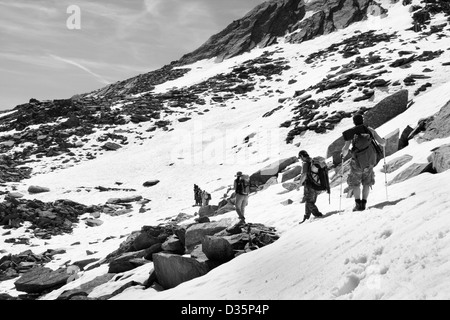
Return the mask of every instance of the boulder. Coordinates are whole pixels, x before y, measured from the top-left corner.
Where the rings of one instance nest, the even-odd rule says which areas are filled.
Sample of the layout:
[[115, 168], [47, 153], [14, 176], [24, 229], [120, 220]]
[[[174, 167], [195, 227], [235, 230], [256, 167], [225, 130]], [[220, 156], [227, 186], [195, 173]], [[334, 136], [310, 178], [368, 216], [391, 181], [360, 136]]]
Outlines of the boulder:
[[114, 198], [108, 199], [107, 203], [110, 204], [127, 203], [129, 203], [139, 201], [143, 199], [143, 197], [141, 196], [128, 196], [130, 197]]
[[409, 155], [403, 155], [403, 156], [396, 158], [390, 161], [386, 164], [386, 168], [382, 168], [381, 171], [381, 172], [390, 174], [390, 173], [394, 172], [409, 162], [413, 159], [413, 157]]
[[429, 141], [435, 139], [446, 138], [450, 136], [450, 100], [434, 117], [434, 119], [428, 124], [422, 139]]
[[234, 255], [233, 249], [229, 241], [224, 238], [220, 237], [209, 236], [205, 236], [202, 241], [202, 249], [208, 259], [219, 262], [223, 263], [233, 259]]
[[230, 202], [227, 202], [227, 204], [221, 207], [216, 211], [215, 215], [220, 215], [224, 214], [228, 212], [234, 211], [236, 209], [234, 204]]
[[93, 259], [88, 259], [77, 261], [71, 264], [80, 268], [80, 270], [84, 270], [85, 267], [90, 264], [98, 261], [100, 259], [96, 258], [91, 258]]
[[206, 223], [196, 224], [193, 225], [186, 230], [185, 239], [185, 245], [188, 252], [192, 251], [195, 245], [200, 244], [202, 241], [204, 236], [213, 235], [229, 227], [233, 222], [229, 219], [224, 219], [219, 221]]
[[170, 289], [175, 287], [182, 283], [207, 274], [211, 269], [207, 262], [207, 261], [184, 256], [162, 253], [155, 253], [153, 257], [154, 268], [157, 281], [165, 290]]
[[162, 243], [161, 240], [151, 234], [144, 232], [142, 232], [137, 236], [133, 242], [131, 247], [133, 251], [138, 251], [149, 248], [154, 245], [158, 243]]
[[399, 140], [399, 136], [400, 132], [399, 129], [397, 129], [385, 137], [384, 137], [386, 140], [386, 148], [385, 146], [386, 157], [388, 157], [397, 152], [398, 150]]
[[408, 125], [403, 131], [400, 137], [399, 141], [398, 150], [401, 150], [409, 145], [409, 137], [411, 133], [412, 133], [414, 129]]
[[158, 253], [162, 251], [163, 251], [161, 243], [157, 243], [146, 249], [145, 250], [145, 254], [144, 258], [147, 260], [152, 261], [153, 259], [153, 254]]
[[92, 218], [85, 220], [86, 225], [90, 227], [96, 227], [101, 226], [104, 222], [102, 220], [96, 219], [90, 219]]
[[28, 188], [28, 192], [31, 194], [35, 194], [49, 192], [50, 190], [49, 188], [37, 186], [31, 186]]
[[408, 102], [408, 90], [401, 90], [396, 93], [387, 97], [381, 101], [376, 105], [364, 114], [364, 118], [365, 124], [375, 129], [394, 118], [400, 114], [407, 110]]
[[182, 243], [175, 235], [171, 236], [163, 243], [161, 247], [163, 251], [165, 251], [177, 254], [183, 254], [185, 250], [185, 248]]
[[56, 300], [70, 300], [76, 297], [82, 296], [87, 297], [95, 288], [108, 282], [117, 274], [111, 273], [104, 274], [106, 275], [99, 276], [88, 282], [82, 282], [78, 288], [64, 291], [58, 296]]
[[250, 176], [251, 183], [258, 186], [263, 185], [267, 182], [270, 178], [275, 177], [279, 174], [289, 166], [299, 161], [297, 157], [289, 157], [291, 158], [282, 159], [263, 168]]
[[121, 148], [122, 148], [122, 146], [116, 143], [110, 142], [105, 143], [102, 147], [104, 149], [110, 151], [115, 151]]
[[287, 181], [293, 179], [298, 176], [302, 173], [302, 166], [296, 166], [282, 173], [281, 182], [282, 183]]
[[428, 159], [432, 164], [433, 168], [437, 173], [441, 173], [446, 171], [450, 169], [450, 144], [446, 144], [432, 150], [432, 154], [428, 157]]
[[[144, 259], [146, 253], [145, 250], [140, 250], [142, 251], [124, 253], [118, 257], [114, 258], [109, 264], [109, 268], [108, 273], [120, 273], [135, 269], [143, 264], [148, 263], [148, 261]], [[144, 260], [146, 261], [140, 261]]]
[[398, 175], [391, 181], [387, 185], [391, 185], [399, 183], [407, 180], [426, 172], [433, 173], [433, 167], [431, 163], [424, 163], [420, 164], [413, 164], [403, 171]]
[[214, 208], [213, 206], [209, 205], [208, 205], [200, 208], [198, 213], [199, 215], [199, 217], [210, 217], [215, 215], [215, 209], [216, 211], [217, 207]]
[[143, 183], [144, 188], [145, 187], [151, 187], [156, 185], [161, 181], [157, 180], [150, 180]]
[[54, 271], [51, 269], [44, 267], [37, 267], [32, 269], [28, 272], [24, 274], [14, 283], [16, 290], [28, 293], [37, 293], [39, 294], [49, 290], [54, 290], [59, 288], [65, 285], [70, 276], [65, 269], [61, 269]]
[[269, 187], [277, 184], [278, 182], [277, 177], [275, 176], [273, 177], [271, 177], [263, 186], [261, 190], [265, 190], [269, 188]]

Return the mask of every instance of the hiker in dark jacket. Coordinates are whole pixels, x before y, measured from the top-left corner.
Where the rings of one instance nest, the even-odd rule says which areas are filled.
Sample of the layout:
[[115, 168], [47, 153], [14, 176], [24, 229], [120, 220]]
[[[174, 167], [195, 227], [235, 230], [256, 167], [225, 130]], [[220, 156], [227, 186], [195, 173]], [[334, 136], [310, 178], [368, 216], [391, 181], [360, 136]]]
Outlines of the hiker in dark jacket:
[[239, 171], [236, 175], [236, 178], [234, 182], [234, 188], [236, 196], [235, 203], [236, 211], [238, 215], [240, 220], [239, 224], [245, 224], [245, 209], [248, 204], [249, 195], [250, 191], [250, 186], [249, 179], [248, 175], [243, 175], [243, 173]]
[[319, 192], [313, 189], [308, 179], [308, 172], [310, 168], [312, 160], [307, 151], [303, 150], [299, 152], [299, 157], [303, 162], [302, 173], [299, 181], [299, 185], [304, 185], [304, 194], [303, 199], [305, 202], [305, 211], [304, 220], [300, 224], [304, 223], [307, 220], [311, 218], [311, 214], [317, 217], [323, 217], [323, 214], [320, 212], [315, 203], [316, 203]]
[[194, 187], [194, 192], [195, 206], [201, 206], [202, 204], [202, 191], [199, 187], [199, 186], [195, 184]]
[[[347, 181], [348, 185], [352, 189], [355, 200], [355, 206], [353, 211], [364, 211], [366, 208], [368, 198], [370, 190], [375, 183], [375, 178], [374, 167], [376, 163], [376, 152], [371, 143], [370, 143], [368, 147], [360, 150], [355, 146], [356, 142], [357, 134], [351, 134], [351, 138], [347, 140], [342, 150], [341, 156], [343, 160], [349, 152], [350, 146], [352, 146], [351, 154], [353, 155], [350, 164], [350, 172]], [[366, 137], [371, 135], [380, 146], [384, 147], [386, 143], [385, 139], [381, 138], [374, 129], [364, 125], [364, 119], [362, 114], [358, 113], [354, 115], [353, 120], [355, 127], [348, 132], [357, 131], [366, 130]]]

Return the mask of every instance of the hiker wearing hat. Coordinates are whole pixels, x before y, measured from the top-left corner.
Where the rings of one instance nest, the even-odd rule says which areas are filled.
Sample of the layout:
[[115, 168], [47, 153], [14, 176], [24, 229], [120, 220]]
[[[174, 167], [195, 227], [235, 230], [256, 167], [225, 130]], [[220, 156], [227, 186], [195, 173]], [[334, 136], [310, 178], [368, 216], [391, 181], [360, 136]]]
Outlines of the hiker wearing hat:
[[245, 224], [245, 208], [248, 204], [250, 189], [249, 176], [244, 174], [240, 171], [236, 173], [236, 178], [234, 182], [234, 189], [236, 196], [235, 203], [236, 211], [238, 215], [240, 220], [239, 224]]
[[319, 210], [315, 203], [316, 203], [319, 192], [314, 189], [311, 185], [308, 179], [308, 174], [311, 164], [312, 160], [307, 151], [303, 150], [299, 152], [298, 158], [303, 161], [302, 173], [298, 183], [304, 186], [304, 193], [303, 200], [305, 204], [305, 209], [304, 220], [300, 224], [304, 223], [307, 220], [311, 218], [311, 214], [317, 217], [323, 217], [323, 214]]
[[[373, 170], [377, 163], [377, 153], [373, 141], [384, 147], [386, 143], [385, 139], [381, 138], [374, 129], [369, 127], [364, 124], [363, 114], [357, 113], [353, 117], [353, 122], [355, 127], [342, 133], [346, 142], [342, 150], [341, 159], [343, 160], [350, 151], [352, 156], [350, 164], [350, 172], [347, 181], [348, 185], [352, 189], [355, 200], [355, 206], [353, 211], [365, 211], [370, 190], [375, 183], [375, 174]], [[353, 148], [350, 150], [350, 145]]]

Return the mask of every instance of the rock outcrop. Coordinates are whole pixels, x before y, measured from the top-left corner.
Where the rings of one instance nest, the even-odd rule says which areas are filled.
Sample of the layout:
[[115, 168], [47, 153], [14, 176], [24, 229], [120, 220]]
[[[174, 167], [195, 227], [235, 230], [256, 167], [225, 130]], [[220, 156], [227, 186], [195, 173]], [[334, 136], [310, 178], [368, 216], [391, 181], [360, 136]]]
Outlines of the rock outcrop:
[[[304, 0], [271, 0], [257, 6], [241, 19], [234, 21], [222, 31], [212, 37], [198, 49], [182, 57], [178, 62], [182, 64], [189, 64], [202, 59], [209, 59], [217, 57], [219, 61], [236, 56], [257, 47], [265, 47], [276, 43], [277, 38], [289, 34], [288, 41], [292, 43], [299, 43], [323, 34], [327, 34], [335, 30], [344, 28], [350, 24], [364, 19], [370, 2], [369, 0], [339, 0], [327, 1], [321, 0], [304, 2]], [[314, 13], [310, 16], [306, 14]]]

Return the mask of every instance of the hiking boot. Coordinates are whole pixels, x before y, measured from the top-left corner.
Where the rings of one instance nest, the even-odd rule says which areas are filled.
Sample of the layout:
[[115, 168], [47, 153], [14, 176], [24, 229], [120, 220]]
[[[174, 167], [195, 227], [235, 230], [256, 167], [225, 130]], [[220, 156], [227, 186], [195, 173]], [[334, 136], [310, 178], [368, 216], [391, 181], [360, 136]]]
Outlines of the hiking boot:
[[361, 211], [367, 210], [366, 209], [367, 200], [362, 200], [361, 203]]
[[319, 212], [314, 216], [317, 218], [321, 218], [325, 216], [320, 212]]
[[357, 211], [362, 211], [362, 201], [360, 199], [356, 199], [355, 202], [355, 206], [353, 210], [354, 212]]

